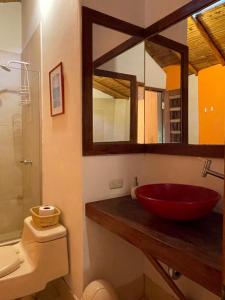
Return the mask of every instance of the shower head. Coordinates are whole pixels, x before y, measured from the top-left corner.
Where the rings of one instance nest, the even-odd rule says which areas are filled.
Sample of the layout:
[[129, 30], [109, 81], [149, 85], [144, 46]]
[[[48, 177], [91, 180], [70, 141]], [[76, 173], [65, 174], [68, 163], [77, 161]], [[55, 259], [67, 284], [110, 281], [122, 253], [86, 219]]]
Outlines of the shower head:
[[18, 64], [25, 67], [25, 70], [29, 64], [30, 66], [30, 63], [24, 61], [10, 60], [12, 61], [7, 61], [9, 62], [5, 65], [0, 65], [0, 68], [8, 72], [12, 71], [11, 70], [10, 66], [14, 64]]
[[18, 64], [23, 66], [26, 67], [31, 64], [29, 63], [24, 61], [12, 60], [10, 61], [8, 61], [7, 66], [8, 67], [13, 64]]
[[5, 65], [0, 65], [0, 68], [8, 72], [12, 71], [11, 70], [10, 68]]

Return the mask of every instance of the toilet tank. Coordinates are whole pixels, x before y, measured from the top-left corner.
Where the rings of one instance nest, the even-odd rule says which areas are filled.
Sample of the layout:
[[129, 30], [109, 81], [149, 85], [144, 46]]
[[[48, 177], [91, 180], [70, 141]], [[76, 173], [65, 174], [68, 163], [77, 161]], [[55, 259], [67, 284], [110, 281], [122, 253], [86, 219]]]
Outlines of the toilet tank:
[[24, 226], [22, 236], [22, 240], [25, 241], [33, 242], [42, 243], [53, 241], [64, 237], [67, 235], [67, 231], [65, 227], [63, 225], [59, 224], [58, 224], [54, 226], [43, 228], [38, 228], [34, 223], [31, 216], [27, 217], [24, 221]]
[[65, 227], [60, 224], [53, 226], [41, 229], [36, 227], [32, 220], [32, 217], [27, 217], [24, 221], [24, 226], [22, 235], [21, 244], [25, 254], [32, 264], [35, 269], [39, 269], [43, 276], [46, 276], [46, 281], [56, 279], [65, 275], [68, 274], [68, 260], [67, 237], [67, 231]]

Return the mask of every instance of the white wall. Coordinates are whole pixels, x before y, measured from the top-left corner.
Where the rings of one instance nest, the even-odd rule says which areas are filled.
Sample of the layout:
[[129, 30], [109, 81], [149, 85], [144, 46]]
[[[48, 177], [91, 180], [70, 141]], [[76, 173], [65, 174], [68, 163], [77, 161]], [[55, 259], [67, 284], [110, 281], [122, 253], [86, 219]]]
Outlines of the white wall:
[[[175, 10], [181, 7], [187, 3], [191, 1], [187, 0], [162, 0], [158, 1], [146, 0], [145, 3], [145, 27], [146, 27], [156, 22], [162, 18], [166, 16]], [[160, 33], [161, 34], [169, 38], [181, 43], [186, 44], [187, 26], [187, 21], [185, 20], [171, 27]]]
[[[105, 70], [128, 74], [136, 76], [138, 82], [142, 82], [143, 83], [145, 79], [144, 77], [145, 51], [144, 47], [144, 43], [142, 42], [128, 50], [124, 52], [120, 55], [111, 60], [104, 64], [100, 67], [98, 68]], [[100, 46], [99, 44], [98, 47]]]
[[[224, 185], [223, 181], [211, 176], [204, 178], [200, 175], [204, 164], [205, 158], [196, 157], [180, 156], [159, 155], [147, 154], [146, 153], [144, 163], [145, 165], [142, 169], [141, 175], [141, 179], [144, 184], [149, 182], [154, 183], [161, 182], [180, 183], [198, 185], [207, 187], [213, 189], [217, 191], [223, 196], [224, 192]], [[213, 163], [212, 165], [213, 169], [223, 173], [224, 169], [224, 159], [212, 159]], [[221, 207], [223, 203], [223, 198], [218, 207], [222, 208]]]
[[[137, 176], [140, 184], [164, 182], [190, 184], [203, 186], [217, 190], [223, 197], [223, 181], [210, 176], [206, 178], [201, 177], [201, 172], [204, 162], [204, 158], [147, 154], [140, 154], [138, 155], [119, 155], [111, 156], [89, 157], [84, 158], [83, 162], [84, 176], [84, 196], [85, 202], [90, 202], [119, 196], [129, 194], [131, 185], [134, 177]], [[94, 222], [87, 220], [87, 230], [85, 258], [85, 278], [86, 283], [95, 278], [102, 277], [109, 280], [118, 288], [139, 277], [143, 272], [159, 285], [170, 292], [170, 291], [140, 252], [119, 238], [94, 223]], [[180, 285], [185, 293], [191, 296], [193, 300], [202, 300], [206, 299], [213, 300], [217, 298], [203, 288], [183, 276]], [[117, 190], [109, 190], [109, 181], [120, 178], [124, 179], [124, 188]], [[213, 168], [223, 173], [224, 163], [223, 159], [213, 159]], [[222, 211], [223, 201], [221, 201], [216, 209]], [[96, 172], [101, 166], [101, 171], [96, 177]], [[131, 267], [131, 269], [127, 269], [126, 265]]]
[[122, 43], [130, 38], [131, 36], [112, 29], [95, 24], [93, 26], [93, 60], [97, 59], [98, 58], [109, 51]]
[[150, 55], [146, 52], [145, 55], [145, 85], [149, 87], [153, 87], [157, 88], [166, 89], [166, 74], [164, 70], [160, 67]]
[[96, 89], [93, 89], [93, 140], [96, 142], [124, 141], [128, 141], [130, 132], [130, 100], [126, 99], [116, 99]]
[[169, 0], [171, 1], [165, 0], [155, 1], [149, 0], [145, 0], [145, 27], [149, 26], [164, 17], [171, 13], [175, 10], [181, 7], [187, 3], [191, 1], [189, 0]]
[[[99, 226], [95, 223], [87, 219], [86, 228], [85, 259], [85, 284], [96, 278], [104, 278], [110, 281], [119, 291], [122, 287], [127, 286], [125, 296], [122, 300], [131, 299], [138, 299], [142, 296], [143, 290], [143, 284], [142, 277], [144, 265], [144, 259], [142, 253], [128, 243]], [[140, 164], [144, 158], [144, 154], [138, 155], [121, 155], [109, 156], [89, 157], [83, 158], [83, 164], [84, 184], [83, 195], [85, 202], [90, 202], [102, 199], [112, 198], [118, 196], [128, 194], [132, 183], [135, 176], [139, 176], [140, 172]], [[109, 185], [111, 180], [122, 178], [124, 181], [123, 188], [116, 190], [110, 190]]]
[[21, 11], [21, 4], [19, 3], [0, 3], [0, 50], [10, 52], [17, 53], [21, 53], [22, 44]]
[[137, 0], [116, 0], [110, 1], [110, 6], [109, 4], [109, 0], [81, 0], [81, 5], [85, 6], [90, 8], [104, 13], [109, 15], [123, 20], [134, 24], [143, 27], [145, 27], [145, 16], [144, 18], [145, 12], [145, 2], [146, 1], [142, 0], [137, 3]]
[[[178, 183], [198, 185], [210, 188], [220, 193], [222, 197], [222, 199], [217, 207], [217, 211], [222, 212], [223, 210], [223, 205], [224, 183], [223, 181], [214, 177], [210, 176], [206, 178], [201, 177], [201, 173], [205, 159], [196, 157], [171, 156], [165, 155], [159, 155], [147, 154], [145, 157], [140, 180], [141, 184], [152, 183]], [[202, 287], [183, 276], [181, 280], [178, 281], [178, 284], [185, 295], [192, 300], [218, 300], [220, 299]], [[172, 294], [170, 289], [165, 284], [149, 263], [149, 260], [145, 259], [144, 273], [156, 283]], [[224, 171], [224, 159], [213, 159], [213, 169], [223, 173]]]
[[[81, 17], [80, 4], [78, 0], [67, 0], [65, 6], [65, 2], [60, 0], [22, 0], [23, 12], [23, 46], [25, 47], [29, 42], [34, 33], [40, 25], [41, 30], [42, 62], [42, 142], [43, 202], [58, 206], [62, 211], [62, 221], [66, 226], [68, 230], [68, 239], [70, 266], [70, 273], [66, 279], [70, 286], [72, 293], [80, 298], [83, 290], [83, 214], [81, 166], [82, 153], [81, 148], [81, 75]], [[49, 96], [49, 71], [61, 61], [63, 62], [64, 75], [65, 97], [65, 114], [52, 118], [50, 113]], [[29, 53], [31, 60], [33, 55]]]

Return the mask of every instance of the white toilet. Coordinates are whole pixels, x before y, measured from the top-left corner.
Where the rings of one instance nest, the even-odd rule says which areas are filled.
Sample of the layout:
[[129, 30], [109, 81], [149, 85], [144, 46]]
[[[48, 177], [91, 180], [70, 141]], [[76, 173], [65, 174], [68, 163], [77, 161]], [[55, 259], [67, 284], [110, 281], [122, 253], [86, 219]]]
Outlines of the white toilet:
[[0, 247], [0, 300], [11, 300], [35, 293], [45, 288], [45, 287], [48, 282], [60, 277], [65, 276], [68, 272], [68, 267], [67, 234], [66, 229], [63, 225], [58, 225], [44, 229], [36, 228], [30, 216], [24, 220], [24, 227], [21, 241], [14, 245]]

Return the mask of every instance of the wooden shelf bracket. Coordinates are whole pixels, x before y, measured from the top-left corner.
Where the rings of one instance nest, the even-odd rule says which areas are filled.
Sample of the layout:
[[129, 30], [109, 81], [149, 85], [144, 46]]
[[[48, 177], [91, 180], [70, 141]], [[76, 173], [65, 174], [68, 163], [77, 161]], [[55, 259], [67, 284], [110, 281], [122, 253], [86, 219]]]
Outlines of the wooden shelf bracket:
[[172, 290], [178, 298], [180, 300], [187, 300], [187, 299], [181, 291], [174, 282], [161, 265], [151, 254], [146, 254], [145, 252], [145, 255], [151, 263], [156, 270], [161, 276], [162, 278]]

